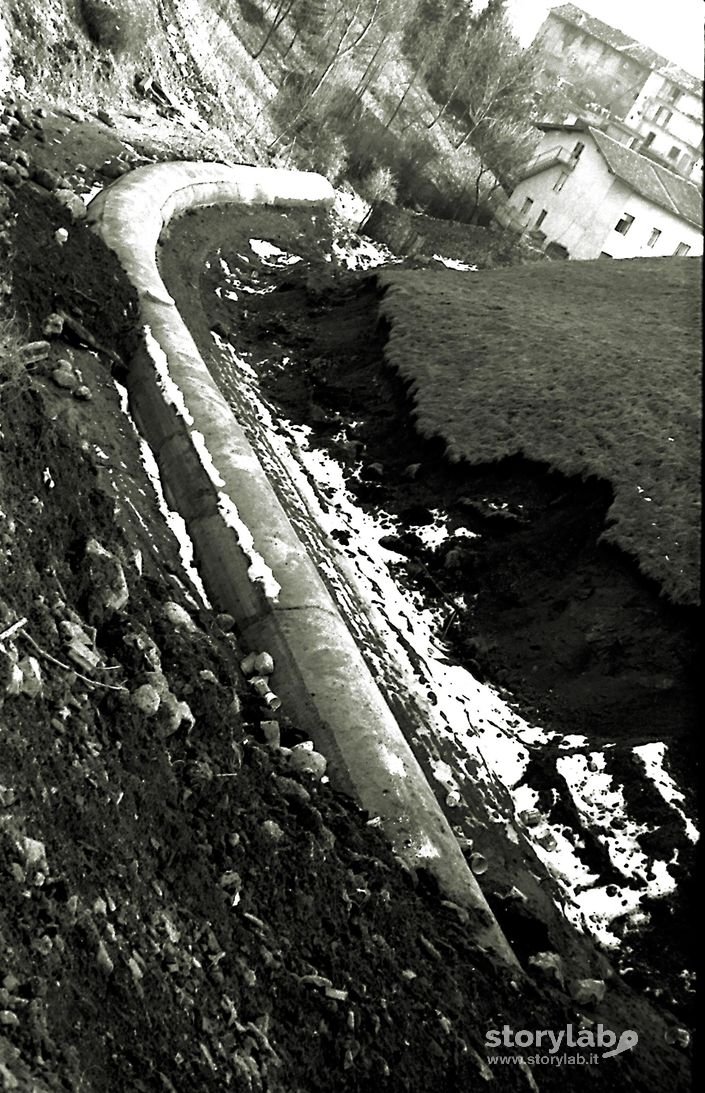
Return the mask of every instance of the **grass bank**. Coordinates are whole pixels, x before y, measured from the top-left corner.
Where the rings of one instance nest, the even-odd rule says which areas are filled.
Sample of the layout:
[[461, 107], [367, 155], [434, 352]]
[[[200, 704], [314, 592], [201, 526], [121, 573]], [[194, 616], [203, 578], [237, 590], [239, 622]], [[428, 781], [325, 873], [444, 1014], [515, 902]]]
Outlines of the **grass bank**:
[[410, 386], [417, 426], [423, 436], [443, 438], [451, 458], [479, 464], [519, 454], [570, 475], [595, 476], [609, 481], [615, 493], [603, 537], [637, 558], [642, 572], [655, 580], [675, 603], [697, 603], [699, 584], [699, 547], [700, 357], [698, 332], [701, 264], [696, 260], [654, 259], [617, 262], [548, 263], [474, 274], [420, 271], [385, 272], [379, 276], [385, 295], [380, 309], [392, 327], [385, 355]]

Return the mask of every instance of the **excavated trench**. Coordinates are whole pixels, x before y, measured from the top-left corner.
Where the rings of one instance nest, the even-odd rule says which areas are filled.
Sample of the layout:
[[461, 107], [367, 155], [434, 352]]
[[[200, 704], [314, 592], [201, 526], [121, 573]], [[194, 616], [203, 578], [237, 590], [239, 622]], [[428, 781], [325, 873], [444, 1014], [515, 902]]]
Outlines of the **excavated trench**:
[[[335, 460], [360, 511], [390, 519], [389, 533], [379, 541], [390, 551], [389, 570], [403, 588], [437, 613], [439, 638], [450, 662], [491, 683], [527, 721], [546, 730], [541, 746], [530, 750], [520, 781], [555, 830], [571, 831], [576, 856], [608, 894], [638, 887], [577, 805], [573, 775], [565, 766], [566, 739], [572, 740], [571, 758], [588, 766], [600, 756], [600, 771], [619, 787], [623, 805], [639, 826], [636, 840], [652, 871], [659, 869], [676, 883], [666, 899], [641, 895], [639, 920], [613, 914], [610, 929], [622, 941], [617, 964], [626, 979], [688, 1017], [692, 1001], [685, 972], [692, 960], [694, 903], [690, 899], [693, 845], [682, 811], [693, 812], [692, 741], [697, 711], [695, 693], [696, 635], [693, 611], [669, 605], [629, 558], [599, 540], [613, 495], [608, 482], [572, 479], [520, 458], [474, 467], [447, 462], [442, 439], [422, 440], [414, 430], [412, 409], [403, 383], [384, 363], [385, 328], [378, 318], [379, 291], [374, 273], [348, 272], [330, 258], [331, 242], [321, 216], [241, 209], [236, 216], [214, 209], [183, 218], [171, 228], [160, 254], [162, 274], [218, 382], [219, 346], [230, 346], [256, 370], [258, 387], [283, 420], [306, 430], [307, 445]], [[509, 858], [503, 885], [486, 892], [490, 904], [521, 959], [546, 948], [553, 923], [506, 896], [513, 866]], [[663, 766], [683, 796], [683, 810], [671, 808], [647, 772], [649, 748], [665, 744]], [[267, 239], [303, 261], [270, 261], [251, 239]], [[343, 520], [329, 535], [345, 549], [352, 533]], [[334, 508], [337, 499], [323, 482], [320, 489]]]

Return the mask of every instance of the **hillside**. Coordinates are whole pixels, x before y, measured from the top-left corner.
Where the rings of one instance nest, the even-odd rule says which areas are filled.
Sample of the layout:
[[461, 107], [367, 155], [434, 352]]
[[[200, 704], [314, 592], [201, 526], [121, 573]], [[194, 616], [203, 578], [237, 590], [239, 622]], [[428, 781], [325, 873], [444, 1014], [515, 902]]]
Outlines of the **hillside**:
[[[625, 551], [601, 540], [623, 466], [599, 464], [585, 432], [585, 462], [571, 463], [559, 431], [544, 464], [526, 402], [516, 406], [528, 450], [507, 459], [496, 434], [484, 434], [484, 455], [464, 430], [437, 437], [458, 406], [475, 429], [508, 407], [507, 381], [487, 357], [480, 406], [471, 405], [465, 355], [450, 347], [479, 336], [460, 307], [492, 320], [490, 276], [517, 300], [516, 320], [506, 314], [501, 337], [536, 359], [534, 385], [541, 385], [545, 331], [555, 327], [556, 286], [576, 273], [537, 259], [525, 269], [446, 274], [432, 255], [398, 256], [379, 250], [338, 215], [342, 207], [402, 195], [423, 208], [476, 214], [466, 177], [478, 167], [452, 104], [432, 101], [423, 74], [400, 55], [396, 25], [375, 25], [359, 55], [342, 54], [309, 111], [319, 20], [351, 14], [346, 4], [208, 0], [47, 0], [0, 0], [0, 1090], [85, 1093], [240, 1091], [247, 1093], [554, 1091], [573, 1090], [686, 1091], [691, 1087], [697, 906], [693, 892], [698, 655], [694, 608], [670, 602]], [[395, 854], [379, 823], [330, 779], [312, 726], [261, 690], [291, 683], [264, 656], [257, 686], [242, 661], [252, 650], [223, 606], [209, 599], [165, 475], [139, 432], [127, 389], [136, 348], [147, 339], [134, 286], [87, 221], [86, 204], [97, 192], [146, 163], [190, 158], [319, 168], [342, 187], [332, 214], [252, 205], [189, 211], [160, 236], [158, 267], [214, 378], [262, 447], [267, 475], [292, 472], [282, 491], [317, 567], [351, 605], [349, 623], [400, 724], [415, 701], [423, 770], [492, 915], [449, 901], [430, 869]], [[692, 342], [661, 322], [643, 345], [653, 400], [666, 398], [653, 347], [690, 392]], [[480, 267], [527, 256], [477, 225], [467, 238]], [[592, 373], [642, 404], [625, 356], [612, 375], [606, 346]], [[518, 963], [504, 964], [479, 942], [494, 915]], [[668, 267], [670, 301], [692, 292], [687, 265]], [[403, 13], [392, 3], [354, 5], [350, 34], [363, 31], [365, 12]], [[534, 328], [530, 286], [542, 285], [544, 324]], [[508, 1029], [525, 1035], [507, 1056], [492, 1052]], [[429, 346], [453, 378], [423, 374]], [[669, 493], [661, 504], [670, 530], [683, 518]], [[576, 298], [594, 299], [600, 285], [588, 272]], [[572, 434], [585, 424], [565, 398]], [[604, 431], [620, 432], [603, 401]], [[399, 348], [402, 323], [415, 333]], [[430, 417], [420, 429], [424, 390]]]

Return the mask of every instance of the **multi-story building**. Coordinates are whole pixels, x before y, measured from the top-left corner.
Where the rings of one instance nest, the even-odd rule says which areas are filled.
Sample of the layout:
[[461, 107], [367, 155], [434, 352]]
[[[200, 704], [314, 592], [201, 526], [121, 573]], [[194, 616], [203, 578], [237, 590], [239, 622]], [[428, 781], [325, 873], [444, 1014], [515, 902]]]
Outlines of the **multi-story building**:
[[653, 257], [703, 255], [702, 204], [699, 187], [675, 172], [616, 141], [601, 130], [580, 122], [569, 124], [540, 123], [542, 137], [535, 156], [525, 166], [508, 202], [512, 226], [521, 230], [549, 254], [577, 259]]
[[616, 29], [591, 16], [572, 4], [564, 4], [551, 10], [538, 32], [535, 41], [543, 56], [545, 72], [559, 83], [573, 113], [571, 118], [583, 117], [618, 141], [699, 184], [703, 176], [703, 81]]

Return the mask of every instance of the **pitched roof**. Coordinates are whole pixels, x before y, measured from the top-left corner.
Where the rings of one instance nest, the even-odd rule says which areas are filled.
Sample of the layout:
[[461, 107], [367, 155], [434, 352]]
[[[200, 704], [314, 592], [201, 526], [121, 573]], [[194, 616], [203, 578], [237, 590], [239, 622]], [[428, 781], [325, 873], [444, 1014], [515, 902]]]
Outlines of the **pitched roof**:
[[588, 131], [611, 172], [641, 196], [700, 229], [703, 225], [701, 192], [697, 186], [657, 163], [620, 143], [597, 129], [590, 127]]
[[549, 16], [554, 16], [579, 28], [585, 32], [609, 45], [614, 49], [649, 69], [657, 72], [689, 92], [701, 96], [703, 92], [703, 80], [693, 75], [641, 43], [631, 38], [620, 30], [605, 23], [572, 4], [564, 4], [550, 10]]

